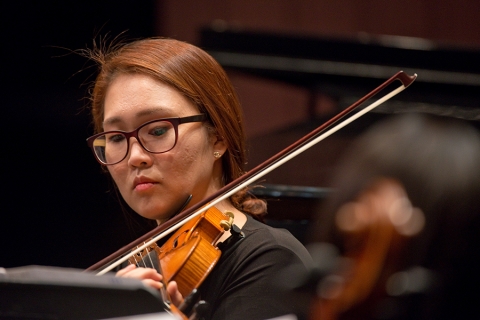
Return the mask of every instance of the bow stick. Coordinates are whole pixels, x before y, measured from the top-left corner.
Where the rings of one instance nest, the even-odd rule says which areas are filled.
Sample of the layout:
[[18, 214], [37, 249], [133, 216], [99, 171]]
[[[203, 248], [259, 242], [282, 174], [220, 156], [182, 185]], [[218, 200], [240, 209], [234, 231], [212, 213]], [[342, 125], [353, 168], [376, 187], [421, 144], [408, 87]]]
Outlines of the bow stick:
[[[101, 269], [96, 275], [101, 275], [113, 269], [134, 255], [160, 240], [177, 229], [185, 223], [193, 219], [210, 208], [261, 178], [262, 177], [337, 131], [365, 114], [404, 90], [414, 82], [418, 75], [409, 76], [404, 71], [400, 71], [385, 82], [347, 108], [311, 132], [261, 164], [250, 170], [238, 178], [223, 187], [213, 194], [165, 222], [126, 246], [88, 268], [89, 271]], [[396, 80], [400, 81], [401, 85], [355, 114], [340, 123], [340, 120], [349, 114], [363, 103], [377, 94], [391, 84]]]

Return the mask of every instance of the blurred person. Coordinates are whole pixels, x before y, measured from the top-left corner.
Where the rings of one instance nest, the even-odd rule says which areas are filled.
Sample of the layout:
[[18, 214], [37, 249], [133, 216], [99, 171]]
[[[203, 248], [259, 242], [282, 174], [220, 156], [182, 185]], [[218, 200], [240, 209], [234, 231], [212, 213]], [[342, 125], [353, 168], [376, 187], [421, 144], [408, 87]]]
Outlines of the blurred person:
[[315, 319], [479, 319], [480, 257], [478, 250], [480, 242], [480, 135], [476, 128], [460, 120], [420, 114], [405, 114], [394, 116], [375, 125], [354, 142], [343, 158], [332, 179], [333, 194], [324, 204], [314, 220], [309, 237], [310, 251], [317, 264], [318, 284], [314, 286], [315, 294], [309, 318]]

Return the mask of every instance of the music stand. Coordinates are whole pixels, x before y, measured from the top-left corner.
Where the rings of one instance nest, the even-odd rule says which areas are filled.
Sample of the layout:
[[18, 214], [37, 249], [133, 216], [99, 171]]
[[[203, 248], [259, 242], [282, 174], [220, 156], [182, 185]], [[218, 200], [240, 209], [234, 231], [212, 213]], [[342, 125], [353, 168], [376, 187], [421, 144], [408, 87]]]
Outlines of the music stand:
[[162, 299], [158, 291], [144, 285], [140, 280], [116, 277], [112, 274], [97, 276], [91, 273], [76, 269], [40, 266], [29, 266], [5, 269], [0, 268], [0, 319], [66, 319], [70, 320], [91, 319], [102, 319], [160, 313], [167, 315], [168, 306]]

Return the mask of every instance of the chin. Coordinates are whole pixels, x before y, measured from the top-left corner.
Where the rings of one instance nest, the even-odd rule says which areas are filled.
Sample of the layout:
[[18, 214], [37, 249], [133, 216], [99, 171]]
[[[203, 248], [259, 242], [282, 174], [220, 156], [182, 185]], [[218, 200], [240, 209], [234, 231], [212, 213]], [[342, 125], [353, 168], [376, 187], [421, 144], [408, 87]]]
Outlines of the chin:
[[158, 212], [166, 211], [165, 210], [160, 210], [156, 209], [158, 210], [135, 210], [138, 214], [144, 218], [151, 220], [163, 221], [168, 220], [169, 216], [165, 217], [161, 215], [158, 215]]

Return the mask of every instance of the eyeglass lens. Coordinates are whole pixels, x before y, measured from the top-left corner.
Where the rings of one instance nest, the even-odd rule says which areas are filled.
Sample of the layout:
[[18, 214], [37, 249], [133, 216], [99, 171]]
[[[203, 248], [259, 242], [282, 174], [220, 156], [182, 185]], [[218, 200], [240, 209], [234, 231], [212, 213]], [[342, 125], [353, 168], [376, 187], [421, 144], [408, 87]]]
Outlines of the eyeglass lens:
[[[156, 121], [146, 124], [138, 129], [138, 139], [143, 148], [152, 153], [160, 153], [168, 151], [174, 147], [176, 139], [174, 125], [168, 121]], [[118, 132], [106, 132], [108, 133], [98, 136], [93, 142], [93, 148], [98, 159], [106, 164], [111, 164], [119, 162], [127, 155], [129, 142], [125, 134]]]

